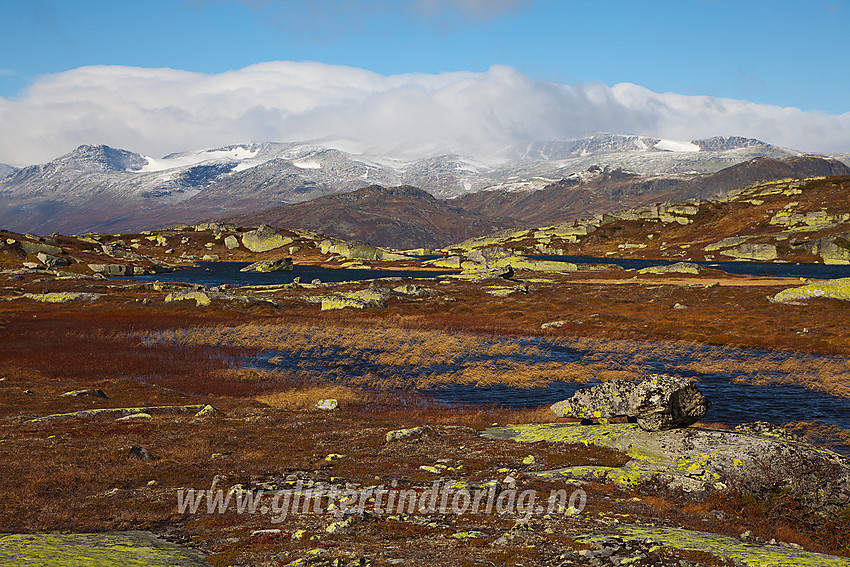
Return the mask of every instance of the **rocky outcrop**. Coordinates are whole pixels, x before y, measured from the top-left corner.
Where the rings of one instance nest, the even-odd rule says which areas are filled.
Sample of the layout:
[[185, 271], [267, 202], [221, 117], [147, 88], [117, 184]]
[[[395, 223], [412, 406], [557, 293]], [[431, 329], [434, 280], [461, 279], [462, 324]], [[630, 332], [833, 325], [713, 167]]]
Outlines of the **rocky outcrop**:
[[293, 263], [292, 258], [287, 257], [285, 258], [281, 258], [259, 261], [244, 267], [239, 272], [255, 272], [266, 273], [284, 271], [293, 271]]
[[829, 298], [850, 301], [850, 278], [841, 278], [817, 283], [810, 284], [800, 287], [785, 289], [769, 299], [774, 302], [794, 302], [817, 298]]
[[817, 510], [850, 506], [850, 465], [842, 456], [822, 448], [774, 435], [692, 427], [655, 432], [648, 432], [633, 424], [584, 425], [563, 423], [522, 425], [490, 428], [484, 432], [484, 436], [532, 443], [541, 441], [590, 444], [617, 449], [632, 458], [621, 467], [575, 466], [535, 473], [543, 478], [605, 481], [625, 485], [635, 485], [645, 482], [660, 482], [666, 486], [692, 492], [723, 491], [732, 488], [758, 495], [778, 490]]
[[32, 242], [24, 240], [20, 240], [18, 244], [23, 251], [28, 255], [33, 254], [37, 254], [41, 252], [52, 255], [64, 254], [64, 250], [60, 247], [38, 242]]
[[96, 273], [102, 274], [108, 276], [127, 276], [142, 275], [146, 272], [143, 268], [126, 265], [114, 264], [88, 264], [89, 269]]
[[273, 250], [292, 243], [294, 239], [282, 235], [279, 231], [267, 225], [262, 225], [253, 231], [245, 232], [242, 236], [242, 243], [245, 248], [252, 252], [258, 253]]
[[658, 431], [691, 425], [706, 415], [711, 404], [689, 379], [661, 374], [653, 374], [638, 382], [626, 380], [610, 380], [594, 386], [578, 390], [574, 396], [551, 406], [551, 410], [560, 417], [571, 417], [583, 419], [608, 418], [624, 416], [635, 418], [639, 426], [648, 431]]

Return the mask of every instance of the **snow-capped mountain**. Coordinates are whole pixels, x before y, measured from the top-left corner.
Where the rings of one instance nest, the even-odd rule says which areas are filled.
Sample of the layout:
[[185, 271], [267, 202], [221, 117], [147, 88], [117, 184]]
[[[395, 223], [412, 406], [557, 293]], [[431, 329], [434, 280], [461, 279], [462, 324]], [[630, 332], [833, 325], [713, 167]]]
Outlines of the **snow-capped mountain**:
[[347, 192], [374, 184], [385, 186], [411, 185], [425, 190], [439, 198], [455, 197], [490, 187], [518, 191], [539, 190], [554, 181], [581, 174], [596, 165], [625, 169], [642, 175], [675, 176], [709, 173], [760, 156], [780, 158], [800, 154], [752, 139], [728, 137], [691, 141], [677, 141], [634, 135], [594, 134], [571, 140], [536, 142], [523, 147], [505, 148], [496, 155], [474, 157], [451, 154], [413, 160], [366, 152], [357, 154], [327, 146], [353, 147], [349, 143], [319, 142], [245, 144], [171, 154], [160, 159], [106, 146], [83, 146], [48, 163], [15, 170], [0, 180], [0, 225], [11, 230], [45, 232], [124, 231], [172, 225], [214, 217], [230, 216], [272, 206], [305, 201], [322, 195]]
[[0, 163], [0, 180], [12, 174], [12, 173], [18, 169], [9, 165]]

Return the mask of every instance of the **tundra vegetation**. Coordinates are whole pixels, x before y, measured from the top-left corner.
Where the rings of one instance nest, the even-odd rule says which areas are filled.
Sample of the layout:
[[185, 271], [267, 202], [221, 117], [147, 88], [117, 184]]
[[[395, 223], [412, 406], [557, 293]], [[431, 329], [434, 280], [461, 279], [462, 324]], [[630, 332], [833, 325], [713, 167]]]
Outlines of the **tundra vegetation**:
[[[836, 470], [814, 470], [803, 460], [779, 474], [768, 465], [749, 471], [762, 481], [689, 491], [652, 476], [630, 480], [596, 472], [626, 470], [636, 458], [629, 451], [582, 440], [518, 439], [491, 434], [500, 427], [571, 422], [545, 407], [446, 406], [428, 396], [428, 388], [452, 384], [538, 387], [557, 380], [582, 383], [641, 377], [654, 364], [674, 374], [720, 373], [759, 384], [792, 384], [850, 398], [850, 340], [846, 332], [850, 303], [838, 297], [813, 295], [787, 302], [769, 301], [785, 290], [813, 283], [791, 278], [735, 276], [715, 270], [656, 273], [609, 269], [519, 270], [510, 277], [476, 281], [488, 268], [486, 254], [466, 256], [477, 265], [474, 278], [327, 283], [298, 282], [263, 286], [206, 286], [121, 279], [128, 274], [190, 264], [206, 256], [249, 263], [289, 256], [296, 265], [420, 268], [418, 260], [355, 243], [343, 243], [309, 232], [206, 225], [145, 234], [36, 237], [3, 232], [0, 255], [0, 489], [0, 531], [9, 534], [146, 530], [200, 553], [213, 565], [387, 565], [416, 563], [427, 565], [707, 565], [849, 564], [850, 508], [815, 505], [790, 488], [835, 481]], [[179, 513], [178, 490], [219, 488], [236, 495], [300, 487], [395, 487], [422, 493], [436, 480], [469, 489], [532, 490], [541, 496], [582, 488], [587, 498], [583, 510], [559, 508], [540, 513], [418, 513], [334, 515], [328, 502], [275, 523], [269, 513]], [[782, 443], [805, 439], [826, 447], [850, 444], [850, 430], [811, 419], [784, 424]], [[823, 224], [800, 205], [768, 227], [800, 232], [817, 224], [816, 241], [845, 222], [831, 201]], [[323, 299], [356, 293], [380, 297], [376, 305], [322, 310]], [[769, 195], [764, 188], [727, 201], [740, 209], [740, 200], [803, 199], [790, 185]], [[702, 421], [687, 429], [719, 436], [732, 434], [727, 424]], [[241, 243], [246, 232], [283, 245], [269, 250], [248, 238], [254, 252]], [[121, 408], [151, 409], [117, 419], [113, 412], [77, 412]], [[591, 473], [580, 479], [547, 474], [566, 469]], [[680, 216], [713, 218], [699, 207], [679, 211]], [[318, 401], [336, 399], [337, 410], [316, 409]], [[814, 187], [844, 187], [847, 180], [820, 181]], [[604, 251], [655, 249], [622, 248], [613, 236]], [[665, 230], [693, 229], [673, 219]], [[8, 553], [13, 540], [0, 538], [0, 553]], [[165, 301], [191, 292], [195, 301]], [[38, 253], [68, 259], [65, 267]], [[728, 237], [716, 231], [705, 242]], [[504, 239], [487, 247], [506, 249]], [[708, 474], [699, 466], [686, 473]]]

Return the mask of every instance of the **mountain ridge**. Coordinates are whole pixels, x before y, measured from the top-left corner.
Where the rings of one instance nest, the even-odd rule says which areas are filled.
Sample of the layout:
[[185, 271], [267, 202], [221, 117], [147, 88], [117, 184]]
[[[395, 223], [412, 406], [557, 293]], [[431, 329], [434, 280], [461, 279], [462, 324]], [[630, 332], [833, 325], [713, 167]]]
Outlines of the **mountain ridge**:
[[438, 197], [451, 197], [475, 192], [490, 187], [513, 187], [519, 190], [536, 189], [596, 165], [616, 167], [654, 176], [690, 176], [695, 172], [710, 173], [755, 156], [788, 157], [800, 154], [752, 139], [731, 137], [682, 142], [632, 135], [598, 134], [570, 140], [534, 143], [504, 151], [501, 164], [448, 153], [408, 162], [385, 156], [349, 153], [313, 142], [237, 144], [197, 151], [173, 153], [159, 159], [103, 145], [84, 145], [48, 163], [24, 167], [0, 179], [0, 225], [15, 230], [49, 232], [123, 231], [148, 229], [218, 217], [238, 215], [274, 205], [291, 204], [334, 193], [345, 193], [374, 184], [385, 186], [415, 185]]

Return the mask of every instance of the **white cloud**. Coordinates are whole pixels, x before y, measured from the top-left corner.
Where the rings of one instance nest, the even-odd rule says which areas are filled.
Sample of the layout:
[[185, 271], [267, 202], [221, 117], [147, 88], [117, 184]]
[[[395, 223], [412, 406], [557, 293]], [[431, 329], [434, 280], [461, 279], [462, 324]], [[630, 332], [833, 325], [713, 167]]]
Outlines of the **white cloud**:
[[850, 151], [850, 114], [830, 115], [728, 99], [653, 92], [633, 84], [567, 86], [536, 81], [511, 68], [498, 65], [483, 73], [465, 72], [382, 76], [362, 69], [316, 63], [271, 62], [213, 75], [166, 69], [102, 66], [85, 67], [41, 78], [16, 100], [0, 98], [0, 161], [18, 165], [47, 161], [84, 143], [103, 143], [159, 157], [170, 152], [252, 141], [297, 141], [328, 137], [355, 139], [370, 147], [393, 151], [405, 149], [410, 157], [439, 150], [484, 153], [498, 147], [535, 140], [563, 139], [589, 131], [633, 133], [678, 139], [694, 139], [718, 135], [743, 135], [806, 151]]

